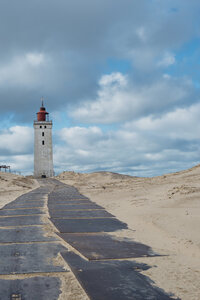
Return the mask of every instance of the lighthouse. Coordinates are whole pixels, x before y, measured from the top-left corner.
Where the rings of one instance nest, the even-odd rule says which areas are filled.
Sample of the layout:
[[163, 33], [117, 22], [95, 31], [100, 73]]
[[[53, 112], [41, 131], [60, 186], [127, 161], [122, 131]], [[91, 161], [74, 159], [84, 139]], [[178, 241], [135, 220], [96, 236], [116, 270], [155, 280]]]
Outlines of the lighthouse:
[[54, 175], [53, 166], [53, 162], [52, 139], [52, 121], [49, 120], [49, 114], [44, 107], [43, 98], [42, 99], [42, 104], [38, 113], [37, 111], [37, 119], [34, 123], [34, 177], [38, 178], [42, 178], [51, 177]]

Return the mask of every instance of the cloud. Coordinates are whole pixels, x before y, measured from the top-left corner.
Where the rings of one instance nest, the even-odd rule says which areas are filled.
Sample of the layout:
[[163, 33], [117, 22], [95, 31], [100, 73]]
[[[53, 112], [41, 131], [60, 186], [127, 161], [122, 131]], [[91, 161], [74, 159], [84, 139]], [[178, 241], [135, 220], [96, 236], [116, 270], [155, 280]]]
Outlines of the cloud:
[[12, 127], [0, 131], [0, 164], [7, 165], [11, 166], [11, 170], [21, 172], [24, 174], [32, 174], [33, 168], [33, 129], [29, 127], [25, 126], [12, 126]]
[[147, 40], [147, 35], [146, 28], [145, 28], [142, 26], [138, 28], [136, 28], [136, 34], [142, 42], [146, 42]]
[[0, 155], [16, 155], [18, 154], [23, 155], [32, 152], [33, 144], [33, 129], [28, 127], [22, 126], [13, 126], [13, 127], [3, 130], [0, 131]]
[[[186, 0], [182, 0], [162, 2], [156, 0], [150, 1], [129, 1], [125, 4], [123, 0], [115, 1], [109, 1], [103, 0], [99, 2], [88, 0], [82, 1], [62, 0], [58, 3], [53, 0], [36, 1], [32, 2], [21, 0], [10, 7], [9, 2], [2, 3], [0, 14], [0, 37], [1, 41], [0, 58], [0, 83], [1, 87], [0, 98], [4, 100], [1, 109], [2, 116], [12, 112], [14, 119], [26, 122], [31, 119], [33, 112], [36, 108], [36, 101], [39, 101], [41, 94], [47, 97], [50, 111], [55, 111], [84, 102], [86, 98], [91, 100], [97, 92], [97, 81], [107, 68], [107, 62], [109, 58], [129, 61], [132, 66], [130, 73], [134, 72], [141, 84], [148, 81], [150, 77], [154, 77], [159, 61], [164, 68], [172, 63], [177, 51], [187, 42], [198, 36], [197, 28], [199, 27], [198, 9], [199, 5], [198, 1], [192, 1], [188, 4]], [[21, 113], [22, 106], [25, 113]], [[115, 11], [113, 15], [113, 6]]]
[[171, 66], [172, 65], [176, 62], [175, 55], [171, 53], [167, 53], [169, 52], [165, 53], [162, 59], [158, 62], [158, 66], [165, 67]]
[[[86, 148], [89, 147], [91, 145], [91, 141], [93, 143], [97, 140], [102, 136], [102, 132], [101, 129], [95, 126], [87, 128], [77, 126], [77, 127], [68, 128], [64, 128], [61, 130], [59, 135], [60, 135], [61, 140], [66, 142], [66, 143], [72, 147], [73, 147], [78, 150], [78, 145], [82, 145], [80, 146], [83, 147], [83, 144]], [[73, 138], [76, 137], [75, 139]]]
[[6, 85], [8, 87], [18, 87], [20, 86], [25, 88], [27, 86], [35, 86], [35, 85], [38, 80], [38, 69], [43, 65], [44, 65], [46, 59], [43, 53], [28, 53], [26, 54], [18, 57], [14, 57], [10, 62], [6, 63], [0, 65], [0, 86], [3, 87]]
[[116, 130], [108, 130], [104, 131], [97, 127], [74, 127], [63, 129], [60, 136], [64, 143], [56, 146], [55, 151], [54, 159], [57, 172], [63, 170], [87, 171], [106, 170], [117, 172], [146, 176], [163, 174], [169, 172], [186, 168], [199, 163], [199, 153], [200, 149], [198, 121], [200, 110], [200, 104], [196, 103], [187, 108], [178, 108], [159, 117], [154, 117], [150, 116], [123, 124]]
[[178, 108], [171, 112], [169, 112], [162, 116], [157, 118], [150, 116], [141, 119], [135, 122], [124, 125], [124, 128], [129, 129], [136, 128], [140, 131], [145, 131], [146, 134], [154, 132], [157, 137], [163, 136], [163, 132], [167, 132], [168, 137], [175, 140], [182, 139], [186, 140], [189, 142], [193, 140], [198, 140], [199, 138], [200, 125], [198, 121], [199, 116], [200, 112], [200, 103], [198, 103], [185, 108]]
[[[67, 127], [55, 135], [55, 169], [70, 168], [77, 170], [111, 169], [117, 171], [141, 174], [160, 173], [162, 168], [168, 170], [198, 161], [198, 141], [195, 131], [190, 125], [196, 128], [198, 105], [198, 90], [193, 83], [197, 77], [196, 64], [190, 63], [191, 49], [198, 49], [198, 43], [194, 42], [199, 36], [198, 28], [200, 24], [199, 13], [200, 3], [196, 0], [145, 1], [103, 0], [99, 1], [87, 0], [57, 0], [31, 1], [21, 0], [10, 3], [5, 1], [1, 4], [0, 17], [0, 100], [1, 128], [10, 128], [0, 132], [1, 158], [10, 161], [25, 170], [32, 170], [31, 162], [33, 137], [30, 128], [26, 131], [22, 125], [31, 125], [40, 104], [40, 96], [45, 96], [47, 110], [55, 116], [54, 121], [57, 128]], [[121, 63], [125, 61], [128, 66], [126, 74], [122, 73]], [[84, 123], [90, 126], [84, 127]]]
[[[128, 121], [122, 124], [115, 129], [108, 128], [104, 129], [98, 126], [88, 126], [90, 127], [76, 126], [62, 129], [54, 133], [54, 160], [54, 165], [56, 172], [60, 172], [64, 170], [72, 170], [80, 172], [87, 172], [101, 170], [106, 170], [115, 172], [126, 173], [138, 176], [146, 176], [157, 175], [186, 168], [199, 163], [200, 144], [199, 139], [200, 124], [199, 126], [200, 103], [196, 103], [186, 108], [177, 108], [160, 116], [150, 116], [142, 117], [136, 120]], [[11, 165], [12, 169], [20, 171], [26, 174], [33, 172], [33, 132], [32, 128], [21, 126], [15, 126], [0, 132], [0, 160], [2, 164]]]
[[33, 155], [31, 154], [24, 154], [26, 155], [21, 155], [5, 156], [1, 156], [0, 154], [0, 160], [1, 164], [9, 165], [11, 168], [11, 172], [18, 172], [23, 175], [32, 175], [33, 173]]
[[25, 57], [26, 61], [31, 65], [34, 66], [38, 66], [42, 64], [43, 62], [44, 64], [44, 54], [42, 53], [27, 53]]
[[128, 76], [120, 73], [110, 73], [112, 74], [102, 76], [99, 82], [99, 88], [96, 99], [94, 99], [86, 102], [73, 111], [70, 115], [81, 122], [90, 123], [98, 123], [107, 124], [117, 122], [123, 122], [144, 116], [150, 114], [154, 115], [161, 114], [169, 110], [173, 110], [173, 108], [184, 104], [192, 97], [194, 97], [193, 101], [197, 100], [193, 94], [193, 88], [191, 83], [188, 79], [183, 80], [179, 80], [175, 78], [163, 76], [152, 83], [144, 85], [135, 85]]

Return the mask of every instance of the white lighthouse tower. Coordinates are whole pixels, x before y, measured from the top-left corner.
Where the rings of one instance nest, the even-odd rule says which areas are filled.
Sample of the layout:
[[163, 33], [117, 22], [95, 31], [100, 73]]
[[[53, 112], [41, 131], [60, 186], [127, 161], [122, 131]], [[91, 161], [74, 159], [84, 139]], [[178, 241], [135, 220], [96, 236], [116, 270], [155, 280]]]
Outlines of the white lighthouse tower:
[[40, 111], [37, 114], [37, 121], [34, 121], [34, 177], [39, 178], [51, 177], [54, 175], [53, 166], [53, 161], [52, 140], [52, 121], [49, 121], [49, 115], [45, 108], [43, 102], [43, 98], [42, 100], [42, 106], [40, 107]]

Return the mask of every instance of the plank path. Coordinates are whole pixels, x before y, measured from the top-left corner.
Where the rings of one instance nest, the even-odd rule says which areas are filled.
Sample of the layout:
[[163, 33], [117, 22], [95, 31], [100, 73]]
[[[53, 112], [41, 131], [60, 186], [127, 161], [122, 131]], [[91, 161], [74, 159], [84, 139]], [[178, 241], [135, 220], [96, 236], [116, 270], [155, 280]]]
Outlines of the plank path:
[[79, 193], [77, 189], [53, 179], [38, 180], [40, 187], [19, 197], [3, 207], [0, 211], [0, 300], [56, 300], [62, 293], [62, 275], [68, 272], [73, 272], [89, 299], [96, 300], [156, 299], [163, 300], [173, 298], [157, 287], [145, 276], [140, 272], [149, 268], [148, 264], [136, 263], [133, 258], [142, 257], [151, 257], [159, 254], [153, 252], [151, 247], [126, 238], [116, 238], [115, 231], [128, 229], [126, 224], [117, 219], [103, 208]]

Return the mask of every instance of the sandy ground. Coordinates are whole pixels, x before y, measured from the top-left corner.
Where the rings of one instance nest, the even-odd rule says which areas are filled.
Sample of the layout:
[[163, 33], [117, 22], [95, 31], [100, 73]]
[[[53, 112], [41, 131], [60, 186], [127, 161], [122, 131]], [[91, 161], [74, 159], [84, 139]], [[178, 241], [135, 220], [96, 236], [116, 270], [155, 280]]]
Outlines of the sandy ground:
[[141, 258], [136, 260], [140, 262], [144, 262], [152, 267], [143, 273], [148, 276], [154, 281], [156, 285], [175, 296], [185, 300], [200, 300], [200, 188], [200, 165], [185, 171], [152, 178], [140, 178], [106, 172], [102, 172], [87, 174], [82, 174], [71, 172], [64, 172], [56, 178], [67, 184], [76, 186], [81, 193], [89, 197], [93, 201], [103, 206], [119, 219], [127, 223], [131, 230], [124, 232], [115, 233], [119, 236], [127, 236], [150, 246], [157, 252], [164, 256], [153, 258]]
[[[119, 219], [127, 223], [131, 230], [118, 232], [115, 235], [129, 237], [141, 242], [149, 245], [157, 252], [164, 256], [153, 258], [141, 258], [136, 260], [140, 262], [144, 262], [152, 267], [143, 273], [148, 276], [154, 281], [156, 285], [162, 288], [166, 291], [184, 300], [189, 299], [200, 300], [200, 288], [199, 288], [200, 276], [200, 165], [191, 169], [177, 173], [151, 178], [140, 178], [105, 172], [86, 174], [82, 174], [71, 172], [64, 172], [56, 178], [67, 184], [73, 185], [78, 188], [81, 193], [89, 197], [93, 201], [103, 206]], [[39, 186], [34, 179], [7, 173], [0, 172], [0, 208], [17, 197]], [[78, 284], [71, 271], [62, 281], [66, 283], [66, 288], [62, 287], [63, 291], [68, 291], [65, 295], [65, 299], [88, 299]], [[63, 293], [60, 299], [63, 299], [64, 293]]]
[[5, 205], [10, 202], [14, 200], [21, 195], [30, 191], [35, 188], [39, 187], [39, 185], [36, 180], [32, 179], [32, 178], [21, 176], [9, 173], [0, 172], [0, 209]]

